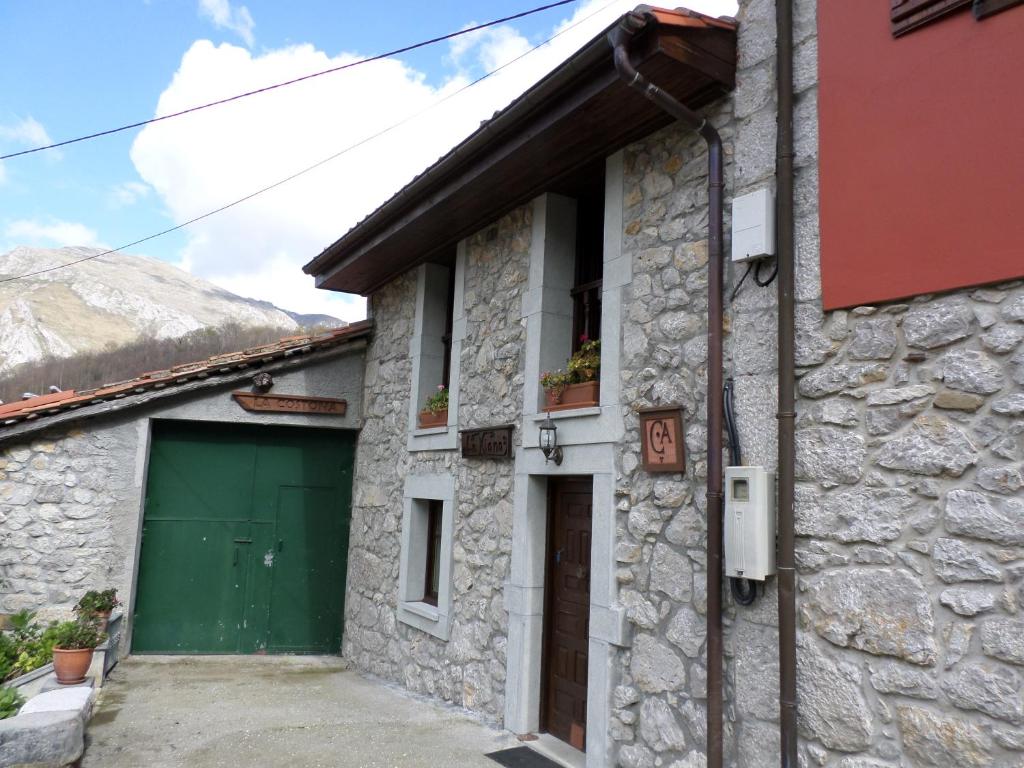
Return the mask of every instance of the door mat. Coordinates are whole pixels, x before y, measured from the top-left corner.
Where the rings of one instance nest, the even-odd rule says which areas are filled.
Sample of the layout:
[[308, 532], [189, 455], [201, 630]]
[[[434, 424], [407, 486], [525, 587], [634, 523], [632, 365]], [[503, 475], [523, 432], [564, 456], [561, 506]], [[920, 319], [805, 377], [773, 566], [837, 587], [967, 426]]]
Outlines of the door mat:
[[542, 755], [529, 747], [523, 746], [502, 750], [484, 755], [507, 768], [562, 768], [559, 764]]

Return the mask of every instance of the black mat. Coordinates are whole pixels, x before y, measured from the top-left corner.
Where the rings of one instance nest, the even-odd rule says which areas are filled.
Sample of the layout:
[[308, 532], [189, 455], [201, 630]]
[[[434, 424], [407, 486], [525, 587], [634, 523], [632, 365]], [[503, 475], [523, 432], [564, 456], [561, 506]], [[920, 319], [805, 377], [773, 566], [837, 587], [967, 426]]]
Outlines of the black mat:
[[487, 754], [485, 756], [508, 768], [562, 768], [559, 764], [551, 760], [532, 749], [524, 746], [507, 749]]

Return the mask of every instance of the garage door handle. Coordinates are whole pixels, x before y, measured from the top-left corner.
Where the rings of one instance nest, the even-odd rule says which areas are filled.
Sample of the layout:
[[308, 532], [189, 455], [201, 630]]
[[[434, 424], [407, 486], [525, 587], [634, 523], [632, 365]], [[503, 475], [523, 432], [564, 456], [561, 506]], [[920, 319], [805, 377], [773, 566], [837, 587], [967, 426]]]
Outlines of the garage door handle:
[[250, 538], [236, 538], [232, 541], [239, 544], [250, 544], [253, 540]]

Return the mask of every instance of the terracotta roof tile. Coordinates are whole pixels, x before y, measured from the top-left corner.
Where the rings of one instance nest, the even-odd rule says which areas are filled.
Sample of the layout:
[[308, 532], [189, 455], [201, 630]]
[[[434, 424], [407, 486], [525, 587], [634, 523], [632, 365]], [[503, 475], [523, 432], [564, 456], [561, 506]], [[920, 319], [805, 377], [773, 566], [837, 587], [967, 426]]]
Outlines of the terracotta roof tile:
[[372, 329], [372, 321], [365, 320], [315, 335], [301, 335], [282, 338], [276, 342], [255, 347], [239, 352], [223, 353], [201, 361], [177, 365], [170, 368], [146, 372], [130, 380], [109, 383], [93, 389], [80, 391], [67, 390], [0, 405], [0, 428], [20, 422], [57, 414], [84, 405], [123, 397], [133, 393], [142, 393], [151, 389], [160, 390], [200, 378], [206, 378], [290, 355], [309, 352], [368, 335]]

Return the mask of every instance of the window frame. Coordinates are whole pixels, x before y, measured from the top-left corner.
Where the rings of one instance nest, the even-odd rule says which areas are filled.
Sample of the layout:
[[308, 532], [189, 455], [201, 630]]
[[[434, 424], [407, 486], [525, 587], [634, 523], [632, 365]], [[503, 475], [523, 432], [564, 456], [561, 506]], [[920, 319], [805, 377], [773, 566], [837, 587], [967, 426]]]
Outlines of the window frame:
[[[422, 264], [416, 270], [416, 287], [413, 331], [408, 344], [411, 367], [407, 430], [407, 450], [411, 452], [431, 450], [456, 450], [458, 446], [458, 426], [460, 367], [462, 344], [466, 334], [464, 306], [465, 241], [457, 245], [454, 264], [450, 267], [432, 263]], [[417, 419], [428, 397], [436, 392], [439, 382], [448, 388], [449, 402], [447, 423], [436, 427], [421, 428]]]
[[[397, 620], [445, 641], [449, 639], [454, 566], [453, 555], [455, 499], [455, 479], [450, 475], [408, 475], [405, 481], [400, 546]], [[429, 571], [426, 563], [431, 546], [430, 508], [440, 506], [437, 560], [438, 587], [436, 601], [429, 602]]]

